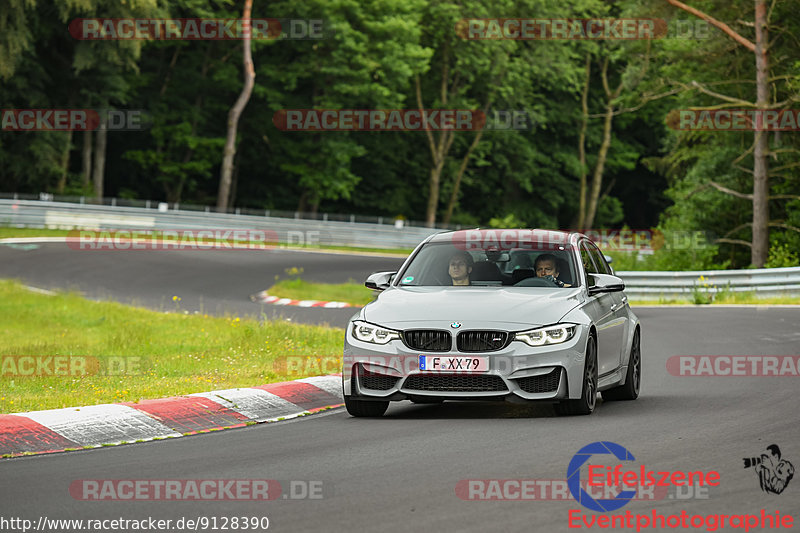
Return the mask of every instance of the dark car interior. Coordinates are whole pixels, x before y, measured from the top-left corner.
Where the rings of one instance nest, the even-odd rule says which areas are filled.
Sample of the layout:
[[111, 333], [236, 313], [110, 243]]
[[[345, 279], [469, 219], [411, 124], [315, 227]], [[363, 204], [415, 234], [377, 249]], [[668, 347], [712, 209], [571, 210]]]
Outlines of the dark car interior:
[[[537, 256], [544, 254], [550, 254], [556, 257], [560, 280], [566, 284], [576, 286], [575, 277], [570, 267], [569, 252], [564, 250], [542, 251], [538, 250], [487, 251], [478, 250], [469, 252], [474, 261], [470, 275], [470, 284], [476, 286], [554, 287], [554, 283], [545, 279], [537, 278], [534, 267]], [[422, 285], [451, 285], [452, 281], [449, 275], [449, 260], [454, 251], [450, 249], [438, 249], [434, 257], [412, 266], [405, 275], [412, 274], [413, 280], [402, 283], [407, 286]]]

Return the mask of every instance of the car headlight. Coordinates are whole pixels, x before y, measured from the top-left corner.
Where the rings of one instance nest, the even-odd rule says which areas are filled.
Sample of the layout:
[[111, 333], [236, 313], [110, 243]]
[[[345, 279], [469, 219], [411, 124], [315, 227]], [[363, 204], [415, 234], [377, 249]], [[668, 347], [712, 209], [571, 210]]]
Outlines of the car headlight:
[[538, 346], [564, 343], [573, 337], [577, 329], [577, 325], [573, 324], [558, 324], [546, 327], [515, 333], [515, 340], [519, 340], [531, 346]]
[[361, 341], [378, 344], [386, 344], [393, 340], [399, 340], [400, 336], [399, 332], [371, 324], [361, 321], [353, 321], [353, 334], [355, 338]]

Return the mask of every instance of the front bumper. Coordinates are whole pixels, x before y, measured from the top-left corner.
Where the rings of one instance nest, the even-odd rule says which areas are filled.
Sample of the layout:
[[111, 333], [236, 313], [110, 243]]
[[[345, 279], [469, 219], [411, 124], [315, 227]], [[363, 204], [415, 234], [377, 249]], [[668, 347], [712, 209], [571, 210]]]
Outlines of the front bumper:
[[[442, 352], [422, 352], [409, 348], [399, 339], [384, 345], [377, 345], [360, 341], [352, 336], [352, 327], [348, 327], [345, 342], [342, 374], [343, 394], [365, 400], [445, 399], [458, 400], [552, 401], [580, 398], [583, 374], [585, 349], [589, 328], [579, 325], [573, 338], [562, 344], [532, 347], [520, 341], [512, 341], [504, 349], [492, 352], [470, 353], [456, 351]], [[489, 370], [480, 372], [419, 371], [419, 355], [448, 356], [480, 356], [489, 358]]]

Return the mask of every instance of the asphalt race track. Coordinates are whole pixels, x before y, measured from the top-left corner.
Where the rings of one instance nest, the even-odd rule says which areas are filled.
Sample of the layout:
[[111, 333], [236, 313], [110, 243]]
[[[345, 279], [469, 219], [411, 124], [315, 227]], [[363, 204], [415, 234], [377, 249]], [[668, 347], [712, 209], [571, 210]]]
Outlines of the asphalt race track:
[[[643, 322], [643, 393], [636, 402], [601, 403], [592, 417], [556, 418], [550, 406], [447, 402], [441, 405], [394, 404], [382, 419], [352, 419], [341, 409], [301, 419], [158, 442], [0, 460], [0, 516], [26, 518], [36, 523], [40, 518], [124, 519], [180, 519], [250, 517], [269, 517], [271, 531], [419, 532], [569, 532], [569, 510], [580, 510], [587, 519], [598, 516], [571, 499], [559, 501], [464, 501], [455, 493], [459, 481], [499, 479], [564, 480], [570, 460], [583, 446], [596, 441], [611, 441], [626, 447], [648, 471], [719, 471], [720, 483], [695, 498], [681, 499], [673, 486], [662, 500], [633, 501], [608, 515], [630, 512], [636, 514], [739, 514], [782, 513], [800, 521], [800, 472], [780, 495], [762, 492], [754, 468], [743, 469], [743, 457], [759, 457], [769, 444], [779, 444], [784, 459], [800, 469], [800, 425], [798, 421], [800, 377], [685, 377], [668, 374], [665, 361], [673, 355], [800, 355], [800, 310], [777, 308], [666, 308], [636, 310]], [[159, 303], [159, 295], [184, 292], [184, 301], [203, 294], [205, 304], [226, 304], [270, 285], [271, 276], [290, 266], [304, 266], [307, 279], [363, 278], [366, 273], [399, 264], [399, 260], [289, 253], [231, 255], [163, 253], [127, 255], [122, 259], [97, 253], [70, 256], [53, 244], [26, 252], [0, 247], [0, 277], [18, 277], [33, 285], [52, 288], [67, 279], [84, 291], [94, 286], [117, 299]], [[266, 502], [80, 501], [69, 494], [70, 483], [85, 480], [268, 479], [282, 481], [284, 491], [278, 499]], [[321, 499], [290, 499], [291, 482], [321, 481]], [[744, 531], [727, 527], [717, 531]]]
[[29, 245], [0, 245], [0, 278], [15, 278], [35, 287], [49, 289], [75, 289], [90, 298], [114, 300], [159, 310], [174, 310], [173, 296], [181, 296], [180, 309], [221, 315], [226, 314], [258, 316], [263, 312], [270, 318], [285, 318], [304, 323], [325, 323], [342, 328], [354, 313], [352, 309], [313, 309], [285, 306], [262, 305], [250, 301], [250, 296], [275, 284], [275, 275], [287, 280], [286, 268], [303, 267], [303, 280], [331, 283], [347, 282], [350, 278], [362, 283], [371, 272], [397, 269], [404, 262], [402, 257], [394, 258], [280, 250], [114, 251], [82, 251], [69, 249], [65, 243], [47, 243], [28, 250]]

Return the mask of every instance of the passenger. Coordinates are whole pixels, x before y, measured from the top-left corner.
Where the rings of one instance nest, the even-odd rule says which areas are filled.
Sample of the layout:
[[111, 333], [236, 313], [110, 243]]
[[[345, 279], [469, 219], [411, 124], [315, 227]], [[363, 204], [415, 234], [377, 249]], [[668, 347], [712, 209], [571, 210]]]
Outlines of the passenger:
[[452, 255], [449, 260], [449, 268], [448, 272], [452, 280], [452, 285], [457, 286], [466, 286], [470, 285], [470, 281], [469, 276], [473, 270], [474, 260], [468, 252], [464, 251], [465, 252], [458, 252]]

